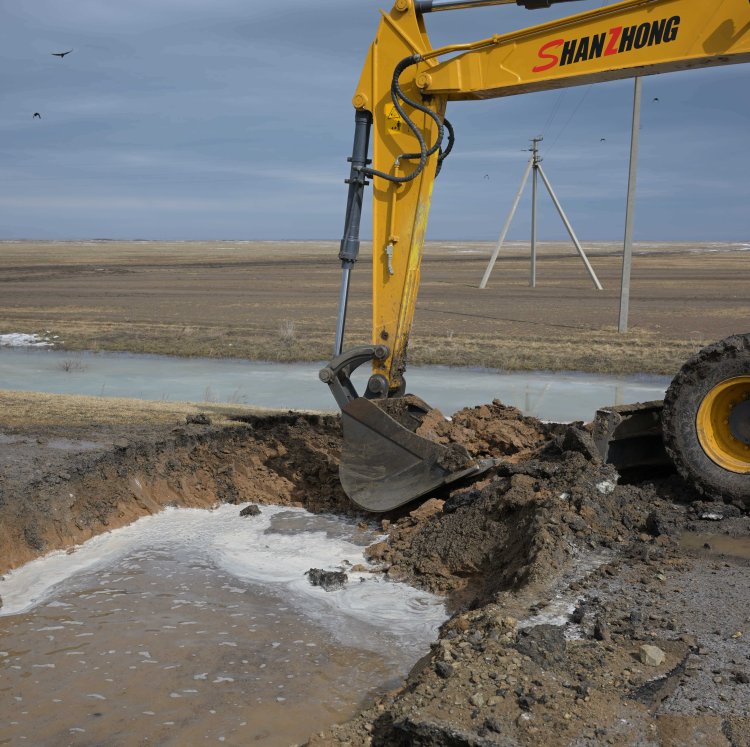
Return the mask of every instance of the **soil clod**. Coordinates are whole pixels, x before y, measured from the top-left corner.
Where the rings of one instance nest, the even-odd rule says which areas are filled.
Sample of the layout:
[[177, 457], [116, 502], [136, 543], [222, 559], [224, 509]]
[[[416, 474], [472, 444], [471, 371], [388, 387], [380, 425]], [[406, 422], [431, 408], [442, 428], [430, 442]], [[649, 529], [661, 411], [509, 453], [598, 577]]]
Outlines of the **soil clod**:
[[315, 586], [319, 586], [326, 591], [333, 591], [344, 587], [348, 580], [348, 576], [345, 572], [339, 571], [328, 571], [321, 569], [312, 568], [306, 572], [311, 585]]

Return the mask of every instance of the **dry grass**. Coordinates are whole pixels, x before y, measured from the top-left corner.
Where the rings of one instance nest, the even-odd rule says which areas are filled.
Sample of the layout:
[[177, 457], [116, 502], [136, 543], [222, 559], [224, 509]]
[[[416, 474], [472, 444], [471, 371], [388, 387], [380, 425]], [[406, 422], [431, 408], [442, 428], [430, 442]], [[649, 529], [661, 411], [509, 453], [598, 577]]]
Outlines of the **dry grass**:
[[564, 338], [553, 336], [528, 337], [522, 340], [488, 335], [475, 336], [471, 339], [455, 335], [450, 339], [428, 339], [415, 341], [411, 348], [410, 361], [415, 364], [466, 365], [467, 359], [477, 366], [510, 370], [522, 370], [579, 371], [608, 374], [674, 374], [687, 359], [709, 341], [666, 340], [645, 332], [632, 332], [622, 336], [613, 330], [596, 333], [585, 333]]
[[[621, 336], [614, 327], [597, 331], [572, 329], [562, 335], [556, 332], [541, 335], [539, 329], [522, 337], [500, 333], [450, 330], [443, 336], [415, 329], [409, 348], [409, 362], [415, 365], [437, 364], [494, 368], [509, 370], [571, 370], [598, 373], [640, 373], [673, 374], [688, 357], [713, 340], [696, 332], [690, 333], [686, 339], [666, 337], [651, 330], [637, 329]], [[322, 360], [331, 349], [331, 332], [317, 324], [302, 322], [278, 327], [276, 331], [266, 333], [250, 329], [234, 329], [230, 332], [208, 327], [192, 327], [190, 333], [181, 334], [168, 325], [140, 325], [135, 330], [126, 325], [85, 323], [57, 328], [66, 349], [73, 351], [113, 351], [188, 357], [237, 358], [283, 362]], [[368, 343], [366, 324], [348, 328], [348, 346]], [[63, 370], [70, 372], [81, 370], [73, 359]]]
[[[274, 361], [317, 361], [329, 358], [333, 340], [340, 273], [334, 242], [140, 243], [119, 242], [66, 244], [4, 242], [0, 254], [0, 332], [52, 332], [67, 350], [122, 351], [183, 356], [232, 357]], [[562, 244], [541, 245], [537, 289], [529, 290], [527, 247], [515, 244], [497, 263], [487, 291], [477, 289], [491, 244], [428, 245], [410, 348], [410, 362], [482, 366], [515, 370], [575, 370], [601, 372], [673, 374], [684, 359], [704, 344], [743, 329], [750, 312], [745, 255], [735, 253], [692, 254], [688, 245], [640, 247], [634, 263], [631, 302], [631, 333], [616, 333], [620, 266], [615, 245], [598, 247], [590, 257], [606, 291], [594, 292], [572, 248]], [[370, 340], [368, 252], [366, 246], [353, 278], [347, 330], [347, 347]]]
[[86, 369], [86, 365], [81, 360], [75, 359], [65, 359], [58, 364], [58, 369], [63, 372], [68, 373], [81, 372]]
[[200, 412], [208, 414], [215, 423], [226, 423], [234, 415], [278, 412], [270, 409], [237, 405], [225, 405], [210, 403], [182, 403], [150, 401], [122, 398], [94, 397], [0, 390], [3, 429], [24, 430], [31, 424], [36, 428], [72, 428], [89, 426], [93, 422], [100, 426], [147, 425], [174, 425], [185, 422], [186, 417]]

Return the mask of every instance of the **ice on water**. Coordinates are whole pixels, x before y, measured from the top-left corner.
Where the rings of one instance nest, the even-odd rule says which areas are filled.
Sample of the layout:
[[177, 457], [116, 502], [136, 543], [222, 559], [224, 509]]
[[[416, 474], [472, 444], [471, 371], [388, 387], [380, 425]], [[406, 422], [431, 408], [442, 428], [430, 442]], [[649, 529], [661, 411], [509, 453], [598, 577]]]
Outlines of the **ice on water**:
[[376, 529], [362, 531], [354, 523], [331, 516], [314, 516], [300, 509], [264, 506], [259, 517], [239, 518], [240, 506], [227, 505], [214, 510], [172, 509], [90, 540], [71, 553], [55, 552], [7, 574], [1, 583], [3, 625], [0, 634], [0, 675], [24, 706], [0, 714], [8, 725], [11, 742], [36, 732], [40, 743], [65, 743], [69, 734], [85, 733], [90, 743], [101, 743], [127, 717], [133, 742], [154, 736], [153, 728], [167, 728], [181, 744], [224, 736], [234, 744], [246, 744], [273, 734], [274, 741], [263, 743], [284, 745], [304, 739], [310, 732], [351, 716], [369, 690], [393, 687], [429, 646], [446, 615], [442, 601], [423, 592], [348, 570], [349, 583], [333, 593], [310, 585], [304, 573], [311, 567], [345, 569], [364, 561], [363, 548], [378, 537]]
[[[244, 518], [238, 516], [241, 506], [225, 505], [213, 510], [191, 509], [170, 509], [94, 538], [77, 548], [75, 553], [54, 552], [7, 574], [0, 584], [0, 594], [4, 602], [0, 615], [6, 616], [25, 612], [40, 604], [66, 604], [55, 600], [59, 589], [76, 589], [77, 579], [96, 571], [103, 587], [89, 593], [111, 597], [126, 596], [117, 586], [138, 570], [142, 559], [164, 553], [190, 558], [190, 562], [222, 570], [234, 580], [221, 584], [222, 589], [239, 595], [247, 590], [241, 581], [279, 595], [298, 612], [310, 616], [348, 645], [381, 647], [380, 633], [393, 637], [396, 645], [420, 646], [431, 640], [447, 615], [439, 598], [401, 584], [394, 584], [367, 573], [349, 573], [349, 583], [339, 591], [327, 592], [310, 584], [304, 573], [312, 567], [334, 570], [347, 569], [366, 562], [363, 553], [364, 545], [377, 539], [374, 531], [364, 532], [349, 521], [333, 516], [318, 516], [297, 508], [263, 506], [261, 516]], [[204, 605], [203, 601], [184, 599], [176, 592], [173, 606]], [[195, 623], [186, 615], [183, 626]], [[190, 585], [182, 584], [180, 588], [190, 592]], [[232, 647], [231, 639], [222, 645]]]

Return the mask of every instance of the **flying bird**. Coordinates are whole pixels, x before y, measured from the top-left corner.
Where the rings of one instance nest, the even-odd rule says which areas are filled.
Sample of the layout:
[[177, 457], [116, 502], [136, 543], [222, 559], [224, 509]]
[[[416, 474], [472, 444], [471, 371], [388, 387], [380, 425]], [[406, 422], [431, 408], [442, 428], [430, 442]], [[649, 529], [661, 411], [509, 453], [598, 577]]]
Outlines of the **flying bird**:
[[654, 103], [655, 102], [657, 102], [660, 100], [658, 99], [660, 98], [657, 97], [653, 98]]
[[35, 112], [32, 118], [37, 118], [41, 119], [41, 114], [39, 112]]
[[490, 178], [489, 174], [485, 174], [483, 178], [489, 180]]
[[601, 137], [600, 142], [606, 142], [606, 138], [602, 138]]
[[50, 54], [53, 56], [57, 56], [63, 59], [65, 55], [66, 55], [75, 50], [72, 49], [64, 52], [52, 53]]

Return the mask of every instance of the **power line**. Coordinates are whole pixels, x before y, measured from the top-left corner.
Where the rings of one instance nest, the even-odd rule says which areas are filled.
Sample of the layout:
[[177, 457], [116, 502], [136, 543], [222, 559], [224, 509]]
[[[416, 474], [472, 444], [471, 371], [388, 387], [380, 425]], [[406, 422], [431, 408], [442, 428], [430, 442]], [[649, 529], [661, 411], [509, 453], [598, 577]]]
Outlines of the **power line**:
[[[550, 113], [542, 129], [542, 133], [546, 134], [548, 128], [552, 126], [568, 89], [562, 89], [559, 93]], [[563, 133], [587, 96], [591, 83], [571, 115], [547, 151], [552, 149]], [[602, 0], [600, 7], [604, 7], [610, 0]]]
[[571, 113], [568, 119], [549, 148], [548, 153], [552, 150], [565, 131], [587, 97], [593, 84], [590, 84], [586, 89], [583, 95]]
[[542, 134], [546, 134], [549, 127], [551, 127], [558, 112], [563, 99], [567, 91], [565, 90], [558, 91], [558, 95], [550, 113], [542, 129]]

